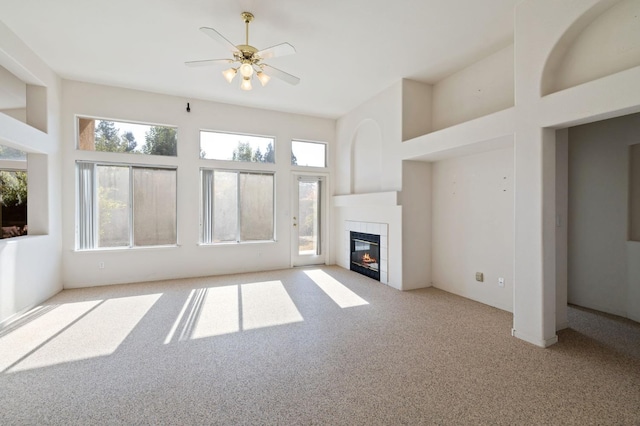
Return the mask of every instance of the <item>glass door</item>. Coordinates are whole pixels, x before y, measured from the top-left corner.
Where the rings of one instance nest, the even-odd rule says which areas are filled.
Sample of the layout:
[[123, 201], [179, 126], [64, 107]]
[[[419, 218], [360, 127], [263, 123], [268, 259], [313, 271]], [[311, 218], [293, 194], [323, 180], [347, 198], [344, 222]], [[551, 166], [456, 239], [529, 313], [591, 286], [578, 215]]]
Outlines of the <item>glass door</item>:
[[325, 263], [323, 235], [324, 235], [324, 176], [311, 176], [294, 174], [294, 183], [292, 226], [292, 266], [299, 266]]

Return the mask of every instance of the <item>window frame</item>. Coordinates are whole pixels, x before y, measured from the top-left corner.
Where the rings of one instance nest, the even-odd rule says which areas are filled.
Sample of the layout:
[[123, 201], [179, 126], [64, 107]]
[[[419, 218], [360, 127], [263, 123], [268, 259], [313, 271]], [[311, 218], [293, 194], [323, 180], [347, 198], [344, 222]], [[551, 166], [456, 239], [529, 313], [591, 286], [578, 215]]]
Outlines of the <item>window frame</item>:
[[[277, 163], [277, 138], [274, 136], [239, 132], [204, 129], [200, 128], [199, 131], [199, 155], [200, 160], [209, 161], [220, 161], [229, 164], [247, 165], [247, 167], [253, 167], [257, 165], [262, 165], [258, 167], [275, 167]], [[208, 158], [200, 156], [203, 150], [202, 145], [202, 133], [209, 133], [227, 135], [251, 137], [263, 138], [272, 140], [272, 144], [274, 155], [274, 162], [266, 162], [248, 161], [228, 159]]]
[[[273, 243], [277, 242], [277, 237], [276, 208], [277, 204], [276, 191], [276, 172], [272, 170], [258, 170], [234, 169], [219, 167], [200, 167], [200, 204], [199, 245], [204, 246], [219, 246], [224, 245], [247, 244]], [[204, 174], [207, 170], [213, 173], [217, 171], [232, 173], [236, 173], [237, 190], [236, 203], [236, 241], [223, 241], [217, 242], [213, 241], [214, 217], [212, 216], [210, 225], [207, 227], [210, 231], [211, 235], [209, 237], [210, 242], [206, 242], [204, 237], [205, 219], [205, 206], [204, 193], [205, 195]], [[273, 227], [271, 239], [257, 240], [241, 240], [241, 188], [239, 184], [241, 174], [266, 175], [272, 176], [272, 206], [271, 210]], [[214, 196], [212, 193], [210, 197], [212, 205], [211, 208], [213, 211]], [[248, 164], [263, 164], [261, 163], [245, 163]], [[215, 181], [212, 188], [215, 188]], [[216, 161], [225, 161], [223, 160], [213, 160]]]
[[[6, 160], [0, 159], [0, 172], [7, 172], [12, 173], [21, 172], [26, 174], [27, 178], [27, 194], [26, 207], [25, 207], [27, 214], [25, 218], [25, 227], [28, 227], [29, 221], [29, 213], [28, 201], [29, 185], [28, 183], [29, 179], [29, 175], [27, 167], [27, 160]], [[28, 236], [28, 233], [22, 235], [2, 238], [0, 234], [0, 241], [10, 239]], [[0, 213], [0, 227], [2, 227], [2, 216]]]
[[294, 154], [293, 149], [293, 143], [296, 142], [303, 143], [324, 145], [324, 166], [311, 166], [294, 164], [290, 163], [291, 167], [298, 168], [301, 170], [309, 170], [313, 169], [318, 170], [327, 170], [329, 167], [329, 143], [323, 141], [309, 140], [297, 138], [293, 138], [290, 145], [291, 151], [291, 158]]
[[[18, 151], [24, 154], [24, 158], [13, 157], [15, 158], [0, 157], [0, 171], [9, 172], [9, 173], [24, 172], [27, 176], [27, 194], [26, 207], [27, 215], [25, 218], [25, 226], [28, 227], [29, 221], [29, 209], [28, 205], [29, 195], [29, 188], [28, 157], [28, 152], [1, 144], [3, 147], [10, 148], [15, 151]], [[23, 235], [4, 238], [0, 237], [0, 241], [3, 240], [24, 237], [28, 236], [30, 234], [23, 234]], [[0, 227], [2, 227], [2, 216], [0, 213]]]
[[[84, 160], [79, 159], [75, 161], [75, 189], [76, 205], [75, 218], [76, 222], [75, 241], [75, 251], [80, 252], [93, 251], [132, 250], [166, 248], [179, 247], [179, 242], [178, 177], [178, 167], [174, 165], [164, 165], [137, 163]], [[129, 242], [128, 246], [106, 247], [101, 247], [97, 246], [98, 241], [97, 234], [99, 231], [99, 226], [97, 218], [96, 218], [92, 231], [92, 238], [94, 242], [94, 247], [86, 248], [81, 247], [81, 228], [83, 223], [80, 199], [81, 195], [80, 190], [80, 178], [78, 174], [79, 169], [78, 164], [93, 164], [94, 175], [92, 182], [94, 196], [92, 201], [92, 207], [93, 215], [97, 217], [98, 212], [98, 198], [97, 193], [98, 181], [96, 172], [98, 166], [127, 167], [129, 180], [129, 194], [127, 207], [129, 228], [128, 230], [129, 238]], [[135, 246], [134, 241], [134, 194], [133, 187], [134, 183], [133, 174], [133, 168], [144, 169], [156, 169], [171, 170], [175, 171], [176, 188], [175, 215], [176, 219], [175, 222], [176, 242], [173, 244], [165, 244], [142, 246]]]
[[[110, 156], [115, 155], [124, 155], [128, 157], [134, 156], [137, 158], [143, 159], [147, 158], [151, 161], [158, 161], [158, 159], [166, 159], [170, 161], [176, 161], [179, 155], [178, 148], [178, 141], [179, 126], [159, 123], [154, 123], [123, 119], [119, 119], [80, 114], [74, 114], [74, 125], [75, 143], [74, 150], [79, 153], [106, 154]], [[118, 123], [137, 125], [152, 127], [162, 127], [176, 129], [176, 155], [171, 155], [146, 154], [142, 152], [137, 152], [133, 153], [129, 152], [116, 152], [80, 149], [80, 119], [99, 121], [108, 121]], [[138, 161], [142, 160], [134, 160]]]

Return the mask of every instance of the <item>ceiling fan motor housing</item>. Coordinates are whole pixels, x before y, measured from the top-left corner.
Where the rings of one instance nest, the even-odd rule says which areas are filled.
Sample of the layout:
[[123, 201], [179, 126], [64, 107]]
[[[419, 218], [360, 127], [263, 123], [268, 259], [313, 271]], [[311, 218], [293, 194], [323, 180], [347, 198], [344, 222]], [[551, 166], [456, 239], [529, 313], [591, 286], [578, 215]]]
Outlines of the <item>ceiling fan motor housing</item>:
[[241, 60], [243, 59], [253, 61], [257, 61], [257, 59], [254, 59], [254, 54], [258, 52], [258, 49], [252, 46], [248, 45], [236, 45], [237, 49], [242, 53], [242, 58], [239, 59]]

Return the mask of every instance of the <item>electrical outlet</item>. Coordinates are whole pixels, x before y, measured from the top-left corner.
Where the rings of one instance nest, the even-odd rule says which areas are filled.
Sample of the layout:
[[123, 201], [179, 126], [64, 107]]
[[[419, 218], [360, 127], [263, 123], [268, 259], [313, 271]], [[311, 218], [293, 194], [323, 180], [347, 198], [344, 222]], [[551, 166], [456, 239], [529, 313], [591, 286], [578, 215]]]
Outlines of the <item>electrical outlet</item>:
[[505, 282], [504, 278], [500, 277], [499, 279], [498, 277], [498, 283], [499, 287], [504, 287], [505, 283]]
[[105, 267], [105, 265], [103, 261], [100, 261], [98, 265], [99, 270], [100, 269], [104, 269]]
[[482, 282], [484, 281], [484, 277], [482, 272], [476, 272], [476, 276], [475, 277], [477, 282]]

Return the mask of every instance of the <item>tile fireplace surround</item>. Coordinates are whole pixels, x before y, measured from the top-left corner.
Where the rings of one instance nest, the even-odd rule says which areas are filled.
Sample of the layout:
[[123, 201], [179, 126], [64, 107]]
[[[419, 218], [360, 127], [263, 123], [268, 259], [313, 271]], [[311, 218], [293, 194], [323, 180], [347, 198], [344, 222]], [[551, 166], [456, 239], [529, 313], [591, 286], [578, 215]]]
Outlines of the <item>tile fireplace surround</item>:
[[345, 245], [346, 249], [344, 255], [346, 259], [345, 265], [349, 265], [351, 261], [350, 254], [350, 231], [358, 232], [376, 235], [380, 235], [380, 259], [379, 263], [380, 271], [380, 282], [384, 284], [388, 284], [388, 224], [384, 223], [363, 222], [355, 221], [345, 221], [345, 233], [344, 231]]

